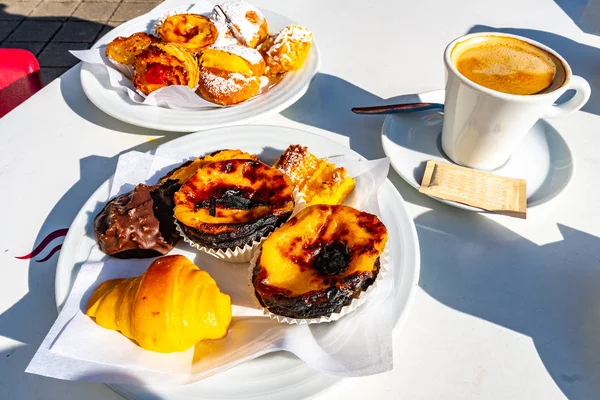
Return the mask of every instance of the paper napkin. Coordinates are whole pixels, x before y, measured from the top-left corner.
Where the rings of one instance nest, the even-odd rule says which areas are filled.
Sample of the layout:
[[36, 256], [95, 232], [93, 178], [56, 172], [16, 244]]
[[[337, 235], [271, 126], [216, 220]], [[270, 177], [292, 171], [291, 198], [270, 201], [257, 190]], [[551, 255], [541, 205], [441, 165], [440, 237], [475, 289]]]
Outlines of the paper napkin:
[[[145, 271], [153, 259], [123, 260], [108, 257], [95, 248], [81, 269], [63, 309], [25, 372], [62, 379], [125, 384], [154, 384], [169, 385], [195, 382], [267, 353], [280, 350], [292, 352], [312, 367], [327, 373], [343, 376], [361, 376], [379, 373], [392, 369], [392, 295], [394, 276], [394, 260], [390, 260], [389, 270], [366, 303], [355, 311], [335, 322], [310, 325], [293, 325], [283, 324], [264, 316], [256, 307], [248, 280], [247, 264], [227, 263], [205, 254], [198, 253], [182, 241], [171, 253], [184, 255], [212, 275], [223, 292], [231, 295], [233, 306], [233, 320], [226, 339], [204, 341], [185, 352], [164, 354], [143, 350], [121, 334], [98, 326], [84, 314], [88, 299], [99, 283], [112, 278], [137, 276]], [[345, 204], [379, 215], [377, 193], [386, 178], [389, 167], [389, 159], [370, 161], [337, 157], [330, 160], [346, 167], [352, 176], [356, 177], [356, 188]], [[152, 184], [169, 168], [179, 164], [180, 160], [134, 152], [121, 155], [112, 184], [111, 196], [131, 189], [136, 184], [147, 180]]]

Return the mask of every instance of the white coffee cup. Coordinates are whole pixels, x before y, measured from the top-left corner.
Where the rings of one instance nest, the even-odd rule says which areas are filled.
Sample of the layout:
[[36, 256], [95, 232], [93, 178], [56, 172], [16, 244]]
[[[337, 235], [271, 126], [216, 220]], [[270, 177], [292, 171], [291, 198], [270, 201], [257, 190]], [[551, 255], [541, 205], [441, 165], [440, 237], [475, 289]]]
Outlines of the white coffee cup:
[[[540, 118], [553, 118], [568, 115], [580, 109], [589, 99], [591, 92], [590, 84], [581, 77], [572, 75], [570, 66], [558, 53], [544, 45], [530, 39], [514, 35], [492, 32], [471, 34], [458, 38], [449, 44], [444, 53], [444, 59], [448, 74], [445, 96], [443, 129], [441, 142], [443, 151], [451, 160], [460, 165], [483, 170], [492, 170], [500, 167], [506, 163], [521, 140]], [[460, 73], [451, 58], [452, 51], [458, 44], [480, 36], [509, 37], [526, 42], [545, 51], [556, 58], [562, 65], [563, 72], [558, 70], [549, 89], [538, 94], [526, 95], [509, 94], [490, 89], [473, 82]], [[570, 88], [577, 91], [571, 99], [560, 105], [554, 105], [555, 101]]]

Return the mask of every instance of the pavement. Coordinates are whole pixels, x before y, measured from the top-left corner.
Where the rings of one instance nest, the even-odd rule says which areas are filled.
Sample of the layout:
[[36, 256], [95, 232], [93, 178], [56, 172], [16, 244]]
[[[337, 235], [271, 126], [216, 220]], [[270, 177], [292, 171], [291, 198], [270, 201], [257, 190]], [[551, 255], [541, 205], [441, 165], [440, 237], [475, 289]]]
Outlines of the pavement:
[[112, 29], [124, 22], [143, 14], [157, 6], [163, 0], [26, 0], [22, 1], [8, 0], [0, 0], [0, 48], [21, 48], [31, 51], [38, 59], [44, 84], [48, 84], [78, 62], [68, 51], [86, 49]]

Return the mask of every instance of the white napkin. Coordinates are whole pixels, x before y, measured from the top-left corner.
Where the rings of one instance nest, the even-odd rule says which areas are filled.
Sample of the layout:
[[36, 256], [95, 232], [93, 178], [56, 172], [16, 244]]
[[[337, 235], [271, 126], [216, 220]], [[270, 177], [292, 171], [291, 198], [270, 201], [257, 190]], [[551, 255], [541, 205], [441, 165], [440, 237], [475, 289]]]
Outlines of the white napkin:
[[[89, 297], [99, 283], [109, 279], [140, 275], [153, 259], [131, 260], [120, 260], [103, 255], [98, 249], [94, 249], [79, 273], [63, 309], [29, 365], [26, 372], [62, 379], [124, 384], [183, 384], [197, 381], [264, 354], [279, 350], [290, 351], [311, 366], [324, 372], [342, 376], [362, 376], [392, 370], [392, 292], [394, 277], [394, 265], [391, 259], [388, 272], [363, 306], [336, 322], [310, 325], [289, 325], [279, 323], [266, 317], [256, 308], [248, 278], [247, 265], [227, 263], [205, 254], [199, 254], [182, 241], [171, 254], [184, 254], [197, 265], [211, 274], [223, 292], [231, 295], [234, 317], [227, 337], [220, 340], [202, 342], [186, 352], [163, 354], [143, 350], [119, 333], [105, 329], [97, 325], [83, 313]], [[376, 193], [386, 177], [389, 167], [389, 159], [370, 161], [337, 157], [330, 159], [340, 165], [344, 165], [357, 180], [355, 190], [345, 203], [379, 215]], [[153, 183], [162, 175], [169, 164], [179, 164], [172, 159], [134, 152], [120, 156], [110, 195], [128, 190], [141, 180]]]

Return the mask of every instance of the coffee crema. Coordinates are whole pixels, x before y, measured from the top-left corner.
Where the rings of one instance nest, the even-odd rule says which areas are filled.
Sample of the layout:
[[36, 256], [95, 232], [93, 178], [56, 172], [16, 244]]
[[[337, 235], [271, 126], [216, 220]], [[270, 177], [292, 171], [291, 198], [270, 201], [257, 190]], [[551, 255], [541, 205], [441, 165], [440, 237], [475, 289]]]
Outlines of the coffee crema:
[[[459, 72], [468, 79], [480, 85], [500, 92], [518, 95], [530, 95], [540, 93], [551, 87], [557, 74], [557, 68], [561, 68], [561, 63], [551, 54], [527, 42], [512, 37], [490, 36], [478, 36], [459, 43], [452, 49], [451, 60]], [[559, 75], [564, 76], [564, 72]]]

